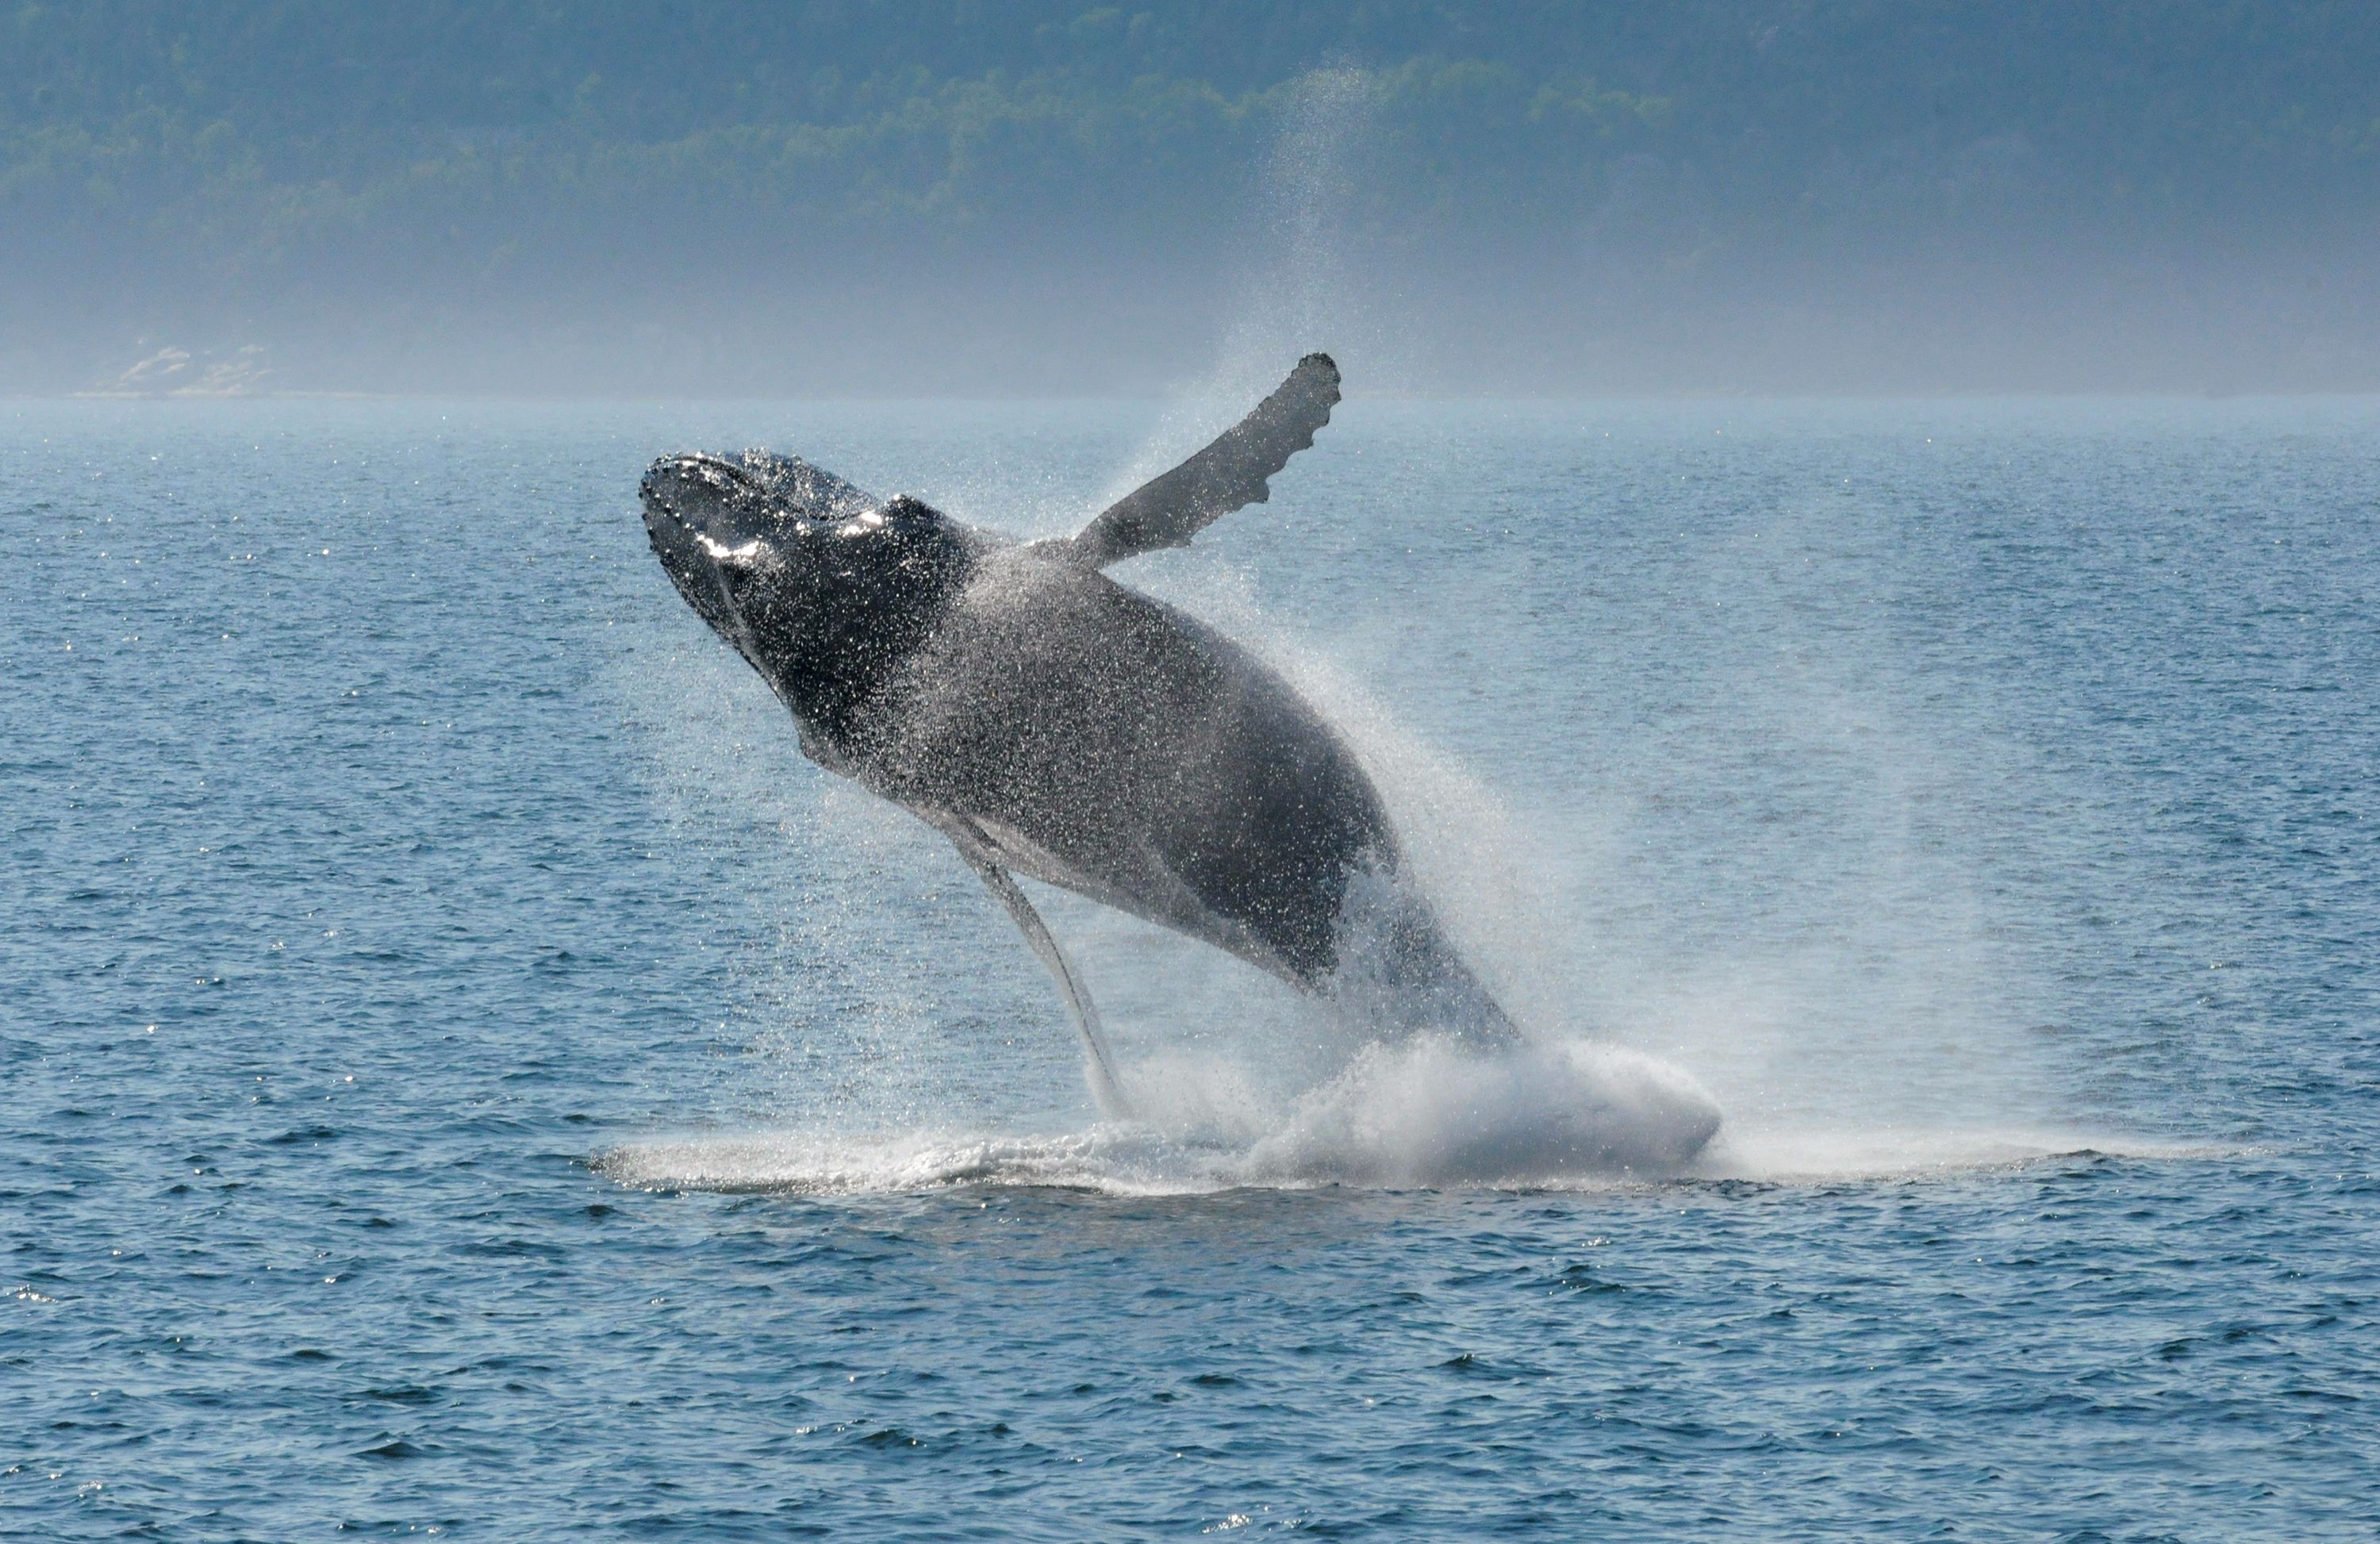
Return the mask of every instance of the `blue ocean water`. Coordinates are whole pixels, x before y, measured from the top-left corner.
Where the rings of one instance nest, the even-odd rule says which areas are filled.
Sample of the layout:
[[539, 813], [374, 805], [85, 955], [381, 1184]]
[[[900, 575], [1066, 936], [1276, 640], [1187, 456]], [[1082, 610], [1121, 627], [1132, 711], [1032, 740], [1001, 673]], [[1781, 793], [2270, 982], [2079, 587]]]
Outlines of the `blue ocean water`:
[[[1134, 404], [555, 407], [317, 402], [19, 404], [0, 409], [0, 1534], [11, 1538], [1161, 1538], [1245, 1529], [1364, 1538], [2313, 1539], [2380, 1538], [2380, 402], [1429, 405], [1354, 400], [1260, 506], [1121, 573], [1255, 642], [1347, 728], [1382, 784], [1453, 929], [1543, 1049], [1502, 1068], [1372, 1050], [1214, 952], [1041, 892], [1099, 995], [1146, 1122], [1100, 1125], [1053, 991], [941, 839], [801, 760], [783, 710], [677, 599], [647, 553], [633, 487], [659, 451], [766, 444], [1008, 530], [1056, 532], [1196, 440], [1196, 415]], [[1690, 1174], [1597, 1174], [1549, 1158], [1543, 1130], [1629, 1113], [1597, 1102], [1645, 1064], [1698, 1080], [1728, 1123]]]

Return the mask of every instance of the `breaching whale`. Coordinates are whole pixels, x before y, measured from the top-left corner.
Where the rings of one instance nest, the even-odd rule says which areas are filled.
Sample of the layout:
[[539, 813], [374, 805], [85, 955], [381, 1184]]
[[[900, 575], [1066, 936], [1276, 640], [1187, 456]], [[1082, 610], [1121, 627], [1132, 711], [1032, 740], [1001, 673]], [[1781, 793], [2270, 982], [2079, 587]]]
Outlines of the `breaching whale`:
[[1340, 372], [1328, 355], [1311, 354], [1248, 416], [1192, 457], [1105, 509], [1075, 537], [1024, 544], [961, 523], [907, 495], [882, 501], [802, 460], [762, 452], [671, 455], [653, 462], [639, 489], [650, 544], [681, 594], [761, 675], [793, 713], [805, 755], [911, 811], [945, 834], [1008, 911], [1058, 984], [1083, 1036], [1095, 1094], [1111, 1113], [1125, 1107], [1090, 996], [1013, 876], [1055, 884], [1222, 948], [1313, 994], [1356, 994], [1372, 1019], [1391, 1029], [1435, 1028], [1483, 1045], [1512, 1039], [1512, 1023], [1454, 948], [1416, 888], [1378, 794], [1345, 742], [1278, 674], [1209, 626], [1108, 577], [1104, 567], [1157, 548], [1182, 546], [1218, 517], [1269, 497], [1268, 480], [1312, 442], [1339, 399]]

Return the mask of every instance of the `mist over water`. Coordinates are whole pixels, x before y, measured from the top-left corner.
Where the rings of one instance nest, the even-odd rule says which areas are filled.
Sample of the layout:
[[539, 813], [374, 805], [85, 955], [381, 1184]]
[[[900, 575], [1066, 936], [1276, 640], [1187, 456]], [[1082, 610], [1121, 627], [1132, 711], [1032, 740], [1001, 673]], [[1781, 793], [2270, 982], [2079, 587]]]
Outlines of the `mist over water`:
[[[1911, 676], [1910, 646], [1839, 601], [1886, 564], [1874, 513], [1801, 491], [1770, 508], [1724, 505], [1723, 523], [1655, 542], [1656, 605], [1725, 624], [1664, 638], [1630, 682], [1592, 656], [1555, 668], [1535, 626], [1458, 656], [1482, 675], [1595, 681], [1605, 698], [1582, 706], [1635, 717], [1640, 734], [1597, 736], [1592, 785], [1555, 770], [1563, 803], [1525, 809], [1362, 683], [1333, 639], [1267, 610], [1256, 565], [1233, 554], [1232, 529], [1123, 574], [1254, 646], [1347, 735], [1390, 802], [1425, 895], [1525, 1028], [1527, 1044], [1473, 1063], [1436, 1034], [1402, 1044], [1388, 1003], [1312, 1003], [1199, 948], [1085, 905], [1054, 900], [1067, 936], [1087, 939], [1094, 996], [1121, 992], [1135, 1016], [1111, 1025], [1144, 1059], [1130, 1074], [1133, 1130], [1006, 1138], [990, 1149], [957, 1111], [795, 1093], [790, 1130], [709, 1146], [673, 1138], [612, 1154], [609, 1171], [634, 1181], [802, 1189], [990, 1179], [1193, 1191], [1241, 1184], [1548, 1185], [1644, 1175], [1900, 1172], [2123, 1145], [2127, 1133], [2072, 1125], [2040, 1044], [2039, 961], [2015, 902], [1990, 875], [2004, 833], [1995, 789], [2071, 808], [1998, 733], [1988, 702], [1941, 711]], [[955, 514], [1027, 536], [1059, 535], [1227, 425], [1312, 338], [1388, 339], [1396, 302], [1365, 281], [1353, 259], [1351, 163], [1381, 86], [1345, 67], [1305, 77], [1258, 175], [1240, 314], [1211, 373], [1177, 395], [1154, 433], [1077, 502], [989, 469], [956, 468]], [[1609, 496], [1544, 463], [1545, 430], [1577, 408], [1493, 412], [1489, 437], [1515, 419], [1538, 432], [1501, 465], [1446, 434], [1443, 417], [1408, 411], [1348, 450], [1392, 457], [1390, 519], [1416, 520], [1475, 492], [1446, 480], [1449, 462], [1540, 485], [1534, 504], [1498, 504], [1485, 535], [1533, 556], [1548, 520], [1575, 523], [1606, 511]], [[662, 803], [752, 794], [710, 770], [767, 734], [768, 711], [722, 721], [723, 687], [650, 723], [673, 778]], [[1337, 621], [1439, 607], [1445, 630], [1504, 607], [1514, 565], [1412, 565], [1414, 547], [1379, 553], [1394, 603], [1342, 607]], [[1524, 697], [1453, 728], [1526, 765], [1560, 758], [1566, 740]], [[844, 788], [811, 835], [881, 857], [917, 834]], [[851, 925], [842, 917], [784, 922], [781, 948], [834, 953]], [[1342, 428], [1290, 473], [1339, 491], [1327, 452], [1353, 437]], [[1739, 444], [1774, 440], [1778, 410], [1751, 407], [1733, 416]], [[889, 982], [861, 1035], [923, 1005]], [[1269, 556], [1296, 565], [1299, 533], [1273, 523]], [[1630, 465], [1643, 495], [1675, 502], [1666, 475]], [[1576, 537], [1557, 551], [1564, 567], [1601, 556]], [[1626, 451], [1642, 422], [1603, 408]], [[828, 1132], [861, 1143], [880, 1167], [852, 1162]], [[1609, 452], [1613, 428], [1560, 437]]]
[[[1065, 1125], [1032, 1137], [970, 1125], [964, 1094], [948, 1106], [798, 1094], [780, 1130], [633, 1146], [606, 1161], [611, 1172], [638, 1181], [799, 1189], [988, 1179], [1144, 1192], [1255, 1184], [1598, 1184], [1633, 1173], [1747, 1176], [1927, 1172], [2085, 1149], [2149, 1150], [2159, 1139], [2131, 1122], [2083, 1119], [2045, 1025], [2048, 936], [2010, 888], [2010, 830], [2054, 809], [2072, 825], [2096, 818], [1999, 726], [1989, 700], [1948, 701], [1905, 638], [1864, 618], [1874, 603], [1845, 582], [1901, 563], [1873, 518], [1811, 499], [1698, 533], [1651, 531], [1659, 591], [1623, 599], [1592, 650], [1509, 609], [1513, 583], [1559, 591], [1564, 577], [1530, 571], [1549, 548], [1598, 568], [1614, 560], [1575, 534], [1613, 492], [1566, 508], [1550, 487], [1536, 534], [1465, 524], [1466, 562], [1418, 561], [1408, 539], [1436, 514], [1426, 503], [1369, 559], [1413, 570], [1380, 581], [1435, 614], [1425, 625], [1402, 602], [1335, 615], [1400, 614], [1402, 638], [1346, 638], [1268, 610], [1258, 592], [1299, 590], [1302, 531], [1254, 510], [1263, 560], [1211, 539], [1127, 573], [1262, 651], [1348, 736], [1389, 801], [1425, 894], [1531, 1039], [1512, 1055], [1474, 1062], [1435, 1038], [1383, 1047], [1381, 1023], [1313, 1003], [1210, 950], [1054, 892], [1036, 890], [1105, 1006], [1141, 1119], [1123, 1131]], [[1431, 666], [1475, 716], [1445, 732], [1485, 747], [1510, 781], [1540, 783], [1535, 796], [1505, 795], [1358, 678], [1349, 650], [1412, 650], [1414, 631], [1463, 642]], [[878, 864], [941, 863], [939, 840], [846, 787], [808, 815], [779, 815]], [[772, 730], [773, 700], [734, 727], [658, 721], [674, 764], [665, 801], [749, 796], [714, 768]], [[1517, 670], [1603, 719], [1591, 748], [1524, 692], [1507, 704], [1482, 694]], [[1748, 457], [1774, 452], [1795, 411], [1750, 408], [1730, 418]], [[1355, 453], [1391, 452], [1420, 413], [1378, 408]], [[787, 925], [780, 948], [831, 952], [841, 918]], [[1543, 414], [1514, 426], [1472, 416], [1523, 467]], [[1682, 1162], [1716, 1097], [1727, 1125], [1714, 1148]], [[875, 1014], [937, 1011], [891, 979]], [[1660, 472], [1618, 495], [1668, 493]], [[1292, 575], [1268, 585], [1264, 560]]]

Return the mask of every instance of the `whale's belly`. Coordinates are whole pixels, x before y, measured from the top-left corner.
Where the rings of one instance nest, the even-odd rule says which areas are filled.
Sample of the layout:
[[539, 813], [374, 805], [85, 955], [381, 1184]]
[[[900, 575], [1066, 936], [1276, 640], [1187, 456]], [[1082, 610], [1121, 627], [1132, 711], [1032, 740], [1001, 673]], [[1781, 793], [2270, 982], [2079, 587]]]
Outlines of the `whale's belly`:
[[1344, 742], [1274, 671], [1197, 621], [1089, 571], [1021, 563], [972, 587], [870, 719], [858, 761], [865, 781], [931, 819], [971, 822], [1010, 867], [1214, 942], [1309, 987], [1334, 967], [1334, 931], [1351, 877], [1364, 868], [1395, 869], [1394, 837], [1375, 791]]

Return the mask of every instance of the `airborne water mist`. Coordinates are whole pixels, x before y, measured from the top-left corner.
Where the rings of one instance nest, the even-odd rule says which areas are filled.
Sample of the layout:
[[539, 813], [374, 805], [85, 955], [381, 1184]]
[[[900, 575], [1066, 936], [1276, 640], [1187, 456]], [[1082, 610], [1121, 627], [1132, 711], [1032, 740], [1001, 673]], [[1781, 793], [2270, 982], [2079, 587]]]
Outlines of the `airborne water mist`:
[[[1863, 1172], [2002, 1160], [2075, 1147], [2028, 1026], [2048, 1017], [2042, 977], [1992, 859], [1996, 800], [2056, 796], [1972, 691], [1945, 717], [1937, 687], [1912, 677], [1909, 644], [1872, 625], [1890, 581], [1891, 516], [1834, 499], [1873, 452], [1829, 426], [1712, 411], [1396, 406], [1359, 402], [1334, 454], [1300, 461], [1291, 502], [1243, 512], [1221, 541], [1139, 559], [1133, 581], [1249, 645], [1343, 735], [1388, 806], [1419, 894], [1527, 1038], [1500, 1061], [1442, 1067], [1430, 1039], [1383, 1047], [1358, 991], [1317, 1004], [1057, 892], [1041, 899], [1107, 1015], [1137, 1125], [1050, 1139], [979, 1137], [1002, 1121], [940, 1096], [856, 1125], [908, 1157], [872, 1174], [1069, 1173], [1080, 1183], [1541, 1183], [1616, 1168], [1676, 1169], [1727, 1110], [1728, 1127], [1700, 1173]], [[1208, 378], [1184, 384], [1145, 440], [1123, 419], [1075, 449], [1070, 504], [1033, 452], [998, 476], [977, 447], [941, 472], [959, 501], [1048, 538], [1072, 530], [1069, 510], [1115, 497], [1215, 432], [1257, 373], [1306, 337], [1356, 340], [1374, 388], [1414, 377], [1395, 289], [1368, 263], [1352, 198], [1378, 81], [1345, 68], [1306, 77], [1249, 194], [1235, 321]], [[938, 1034], [926, 995], [880, 976], [868, 1000], [908, 999], [876, 1056], [931, 1059]], [[841, 1167], [765, 1140], [747, 1153], [751, 1181], [803, 1187]], [[1574, 612], [1617, 651], [1582, 655], [1556, 619]], [[1415, 637], [1453, 650], [1444, 667], [1415, 672]], [[1406, 696], [1418, 674], [1442, 699], [1418, 711]]]
[[[665, 456], [646, 474], [641, 492], [652, 550], [687, 603], [768, 682], [793, 714], [805, 757], [906, 808], [944, 834], [1007, 911], [1062, 991], [1084, 1045], [1086, 1076], [1110, 1118], [1133, 1112], [1088, 990], [1011, 871], [1068, 889], [1222, 948], [1327, 1003], [1358, 1045], [1386, 1038], [1412, 1051], [1432, 1046], [1500, 1066], [1524, 1053], [1520, 1031], [1450, 942], [1402, 855], [1393, 826], [1347, 746], [1287, 686], [1223, 636], [1103, 577], [1103, 567], [1152, 550], [1183, 546], [1220, 517], [1268, 498], [1268, 481], [1326, 425], [1340, 391], [1336, 366], [1316, 353], [1240, 423], [1184, 464], [1111, 505], [1078, 535], [1015, 547], [905, 495], [882, 501], [803, 461], [763, 453]], [[1516, 1158], [1561, 1169], [1674, 1167], [1706, 1145], [1719, 1117], [1682, 1077], [1577, 1088], [1569, 1121], [1539, 1119], [1521, 1153], [1490, 1114], [1513, 1101], [1467, 1068], [1435, 1084], [1464, 1089], [1465, 1115], [1391, 1121], [1402, 1162], [1421, 1175], [1508, 1177]]]

